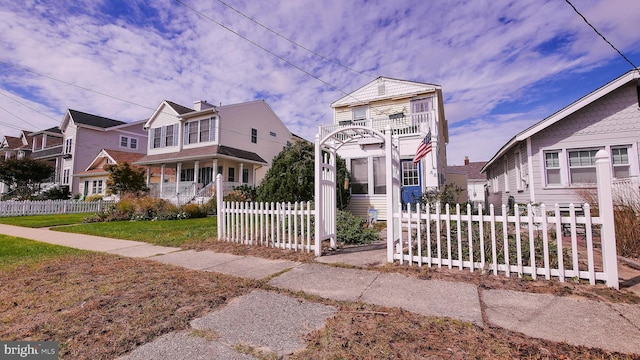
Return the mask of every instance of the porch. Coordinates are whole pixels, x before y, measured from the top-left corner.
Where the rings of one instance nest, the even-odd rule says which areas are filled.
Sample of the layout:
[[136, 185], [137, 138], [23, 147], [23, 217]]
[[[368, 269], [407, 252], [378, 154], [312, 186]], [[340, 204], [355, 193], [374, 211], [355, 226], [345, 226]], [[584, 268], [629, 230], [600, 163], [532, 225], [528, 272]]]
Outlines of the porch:
[[424, 134], [430, 129], [434, 130], [438, 129], [436, 122], [436, 114], [434, 109], [430, 111], [415, 113], [399, 113], [383, 116], [378, 116], [365, 119], [339, 121], [339, 123], [320, 127], [320, 137], [322, 138], [335, 131], [350, 126], [359, 126], [373, 129], [385, 133], [387, 126], [390, 126], [394, 135], [398, 135], [400, 137]]

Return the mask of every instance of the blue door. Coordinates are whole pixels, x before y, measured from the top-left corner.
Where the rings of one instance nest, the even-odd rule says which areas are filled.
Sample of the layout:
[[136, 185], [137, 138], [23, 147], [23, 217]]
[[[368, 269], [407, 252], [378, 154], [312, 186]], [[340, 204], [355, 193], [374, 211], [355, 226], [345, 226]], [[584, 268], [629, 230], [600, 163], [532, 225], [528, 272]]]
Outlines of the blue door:
[[401, 190], [402, 207], [406, 210], [406, 204], [413, 204], [418, 202], [422, 194], [420, 176], [420, 164], [413, 163], [413, 160], [401, 160], [401, 171], [402, 175], [401, 182], [402, 185]]

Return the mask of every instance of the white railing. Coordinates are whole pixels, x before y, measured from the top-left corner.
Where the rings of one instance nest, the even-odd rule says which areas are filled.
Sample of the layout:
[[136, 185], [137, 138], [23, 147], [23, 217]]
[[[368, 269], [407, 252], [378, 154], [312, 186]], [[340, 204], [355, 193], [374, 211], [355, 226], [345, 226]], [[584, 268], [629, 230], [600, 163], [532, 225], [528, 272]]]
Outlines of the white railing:
[[299, 251], [311, 252], [315, 250], [314, 231], [312, 218], [314, 214], [310, 202], [302, 203], [260, 203], [238, 202], [224, 202], [217, 208], [218, 220], [218, 240], [250, 245], [257, 245]]
[[87, 202], [83, 201], [63, 200], [46, 200], [42, 201], [4, 201], [0, 202], [0, 217], [51, 214], [58, 214], [92, 212], [99, 212], [105, 209], [109, 205], [113, 203], [109, 201], [93, 201]]
[[[374, 129], [384, 133], [389, 125], [394, 135], [411, 135], [421, 133], [426, 133], [427, 129], [434, 125], [435, 113], [434, 111], [420, 113], [410, 114], [406, 114], [402, 116], [392, 118], [388, 117], [372, 118], [363, 120], [349, 121], [343, 121], [338, 124], [323, 126], [320, 129], [320, 137], [323, 138], [329, 134], [339, 129], [349, 126], [361, 126]], [[342, 135], [347, 138], [349, 134]]]

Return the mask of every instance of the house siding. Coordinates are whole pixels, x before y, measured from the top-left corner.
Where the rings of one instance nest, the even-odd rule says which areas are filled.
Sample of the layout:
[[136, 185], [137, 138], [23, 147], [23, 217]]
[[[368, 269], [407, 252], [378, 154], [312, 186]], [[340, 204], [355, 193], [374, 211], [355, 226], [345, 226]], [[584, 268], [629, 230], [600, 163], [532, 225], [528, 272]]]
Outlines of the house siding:
[[368, 215], [368, 210], [373, 209], [378, 211], [378, 220], [384, 220], [387, 218], [386, 197], [385, 195], [373, 195], [371, 196], [352, 196], [352, 197], [346, 209], [346, 210], [351, 212], [355, 215], [366, 219]]

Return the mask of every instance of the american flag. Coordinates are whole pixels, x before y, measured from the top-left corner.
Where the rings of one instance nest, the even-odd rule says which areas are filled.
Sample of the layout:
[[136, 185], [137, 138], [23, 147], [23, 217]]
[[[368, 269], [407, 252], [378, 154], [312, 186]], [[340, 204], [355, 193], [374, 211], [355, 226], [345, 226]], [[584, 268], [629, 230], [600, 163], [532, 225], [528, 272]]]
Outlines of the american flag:
[[431, 132], [429, 131], [423, 140], [418, 147], [416, 151], [416, 154], [413, 161], [414, 163], [418, 163], [421, 159], [429, 153], [431, 152], [432, 148], [431, 136]]

